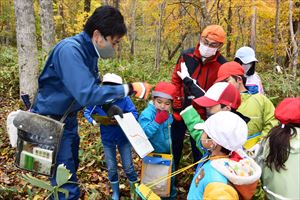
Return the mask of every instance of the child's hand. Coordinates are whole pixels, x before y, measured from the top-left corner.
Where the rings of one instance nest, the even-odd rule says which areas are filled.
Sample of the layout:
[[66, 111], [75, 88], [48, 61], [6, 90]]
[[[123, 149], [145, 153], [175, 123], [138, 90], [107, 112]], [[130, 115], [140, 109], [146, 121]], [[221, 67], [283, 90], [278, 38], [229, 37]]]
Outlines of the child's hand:
[[167, 120], [169, 116], [168, 117], [168, 113], [165, 109], [164, 111], [157, 110], [156, 117], [155, 116], [155, 121], [159, 124], [161, 124]]

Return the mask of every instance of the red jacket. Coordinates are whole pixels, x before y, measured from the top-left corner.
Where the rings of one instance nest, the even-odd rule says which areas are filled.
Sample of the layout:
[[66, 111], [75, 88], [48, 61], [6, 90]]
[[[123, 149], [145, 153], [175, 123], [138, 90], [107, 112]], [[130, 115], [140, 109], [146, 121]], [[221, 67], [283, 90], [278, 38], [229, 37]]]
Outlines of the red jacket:
[[227, 61], [219, 52], [212, 58], [203, 62], [199, 50], [199, 43], [195, 48], [191, 48], [184, 51], [182, 53], [178, 60], [172, 75], [172, 83], [175, 85], [176, 89], [175, 97], [173, 103], [174, 112], [178, 112], [183, 109], [190, 105], [191, 105], [191, 98], [188, 89], [184, 85], [182, 79], [177, 75], [177, 71], [181, 71], [181, 62], [185, 62], [188, 69], [189, 73], [193, 79], [197, 80], [197, 84], [206, 91], [212, 86], [217, 78], [217, 74], [220, 66]]

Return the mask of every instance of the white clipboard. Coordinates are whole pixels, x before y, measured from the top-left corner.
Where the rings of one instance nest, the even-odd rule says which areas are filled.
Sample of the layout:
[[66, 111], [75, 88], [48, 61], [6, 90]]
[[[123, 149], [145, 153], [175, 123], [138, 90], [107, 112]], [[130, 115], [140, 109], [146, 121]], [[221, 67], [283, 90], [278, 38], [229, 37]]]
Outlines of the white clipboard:
[[144, 131], [133, 115], [132, 113], [125, 113], [122, 118], [118, 115], [114, 116], [120, 126], [124, 132], [129, 141], [136, 152], [141, 158], [143, 158], [154, 150], [154, 149], [147, 137]]

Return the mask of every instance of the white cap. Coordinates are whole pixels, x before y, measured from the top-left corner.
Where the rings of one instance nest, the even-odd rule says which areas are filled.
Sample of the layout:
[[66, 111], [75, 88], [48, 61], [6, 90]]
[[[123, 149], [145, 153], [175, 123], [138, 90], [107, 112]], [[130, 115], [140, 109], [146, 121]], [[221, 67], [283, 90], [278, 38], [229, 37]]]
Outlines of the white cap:
[[123, 83], [122, 78], [120, 76], [113, 73], [106, 73], [103, 77], [103, 82], [102, 80], [103, 84], [105, 82], [120, 84], [121, 84]]
[[237, 50], [236, 55], [235, 53], [235, 58], [239, 58], [244, 64], [247, 64], [256, 61], [254, 62], [258, 62], [258, 60], [256, 59], [254, 50], [250, 47], [244, 46]]
[[212, 139], [219, 145], [227, 149], [227, 150], [234, 151], [242, 147], [242, 145], [246, 142], [247, 138], [248, 130], [246, 122], [242, 118], [235, 114], [229, 111], [220, 111], [210, 117], [203, 123], [199, 123], [194, 126], [194, 129], [204, 130], [207, 135]]

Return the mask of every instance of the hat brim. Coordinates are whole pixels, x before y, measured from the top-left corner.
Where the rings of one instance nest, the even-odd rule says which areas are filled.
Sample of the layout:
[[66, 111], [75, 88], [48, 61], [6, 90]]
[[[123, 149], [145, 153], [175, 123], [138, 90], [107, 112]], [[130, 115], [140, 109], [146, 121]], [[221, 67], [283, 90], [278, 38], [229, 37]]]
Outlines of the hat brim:
[[225, 75], [221, 76], [216, 79], [215, 83], [224, 81], [225, 80], [231, 76], [232, 75]]
[[153, 91], [152, 93], [152, 97], [160, 97], [168, 99], [173, 100], [172, 96], [169, 95], [165, 93], [161, 92]]
[[255, 58], [242, 58], [244, 59], [239, 58], [244, 64], [248, 64], [252, 62], [257, 62], [259, 61]]
[[199, 98], [193, 100], [195, 105], [196, 104], [198, 105], [196, 106], [206, 107], [210, 107], [214, 106], [218, 104], [220, 104], [220, 103], [205, 96], [203, 96]]

